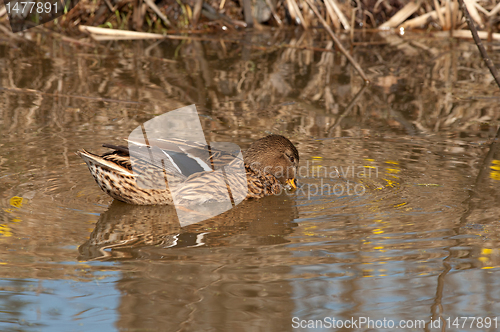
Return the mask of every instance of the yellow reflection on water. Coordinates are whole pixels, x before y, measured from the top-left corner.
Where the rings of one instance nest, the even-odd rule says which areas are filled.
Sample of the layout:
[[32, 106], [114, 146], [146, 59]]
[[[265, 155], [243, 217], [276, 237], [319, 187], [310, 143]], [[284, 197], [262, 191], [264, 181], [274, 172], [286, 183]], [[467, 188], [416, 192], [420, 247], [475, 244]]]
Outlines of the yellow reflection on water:
[[490, 168], [492, 171], [490, 173], [490, 177], [494, 180], [499, 180], [500, 182], [500, 160], [492, 160], [492, 166], [490, 166]]
[[0, 234], [4, 236], [5, 237], [11, 237], [12, 235], [11, 229], [8, 225], [4, 224], [0, 224]]

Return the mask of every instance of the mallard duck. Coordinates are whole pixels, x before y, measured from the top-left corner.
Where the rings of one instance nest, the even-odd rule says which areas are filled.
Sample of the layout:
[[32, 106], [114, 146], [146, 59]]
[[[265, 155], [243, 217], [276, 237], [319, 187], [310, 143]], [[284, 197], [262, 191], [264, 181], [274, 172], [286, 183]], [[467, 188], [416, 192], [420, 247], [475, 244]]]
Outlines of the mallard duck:
[[[129, 147], [139, 145], [140, 143], [129, 141], [129, 146], [104, 144], [103, 146], [114, 150], [100, 156], [82, 149], [77, 153], [86, 163], [95, 180], [101, 189], [115, 199], [131, 204], [140, 205], [174, 205], [173, 193], [176, 199], [175, 203], [201, 204], [211, 200], [224, 200], [228, 193], [236, 195], [235, 189], [246, 185], [243, 199], [259, 198], [280, 193], [284, 187], [296, 188], [296, 177], [299, 160], [299, 154], [295, 146], [286, 138], [280, 135], [270, 135], [254, 142], [243, 154], [244, 168], [247, 177], [238, 176], [231, 176], [230, 167], [241, 161], [240, 154], [212, 148], [198, 143], [179, 140], [149, 140], [148, 145], [142, 144], [147, 149], [137, 158], [131, 158]], [[162, 165], [151, 163], [151, 159], [147, 157], [153, 155], [161, 155]], [[225, 172], [215, 172], [223, 166]], [[203, 159], [199, 156], [210, 156]], [[221, 176], [225, 177], [221, 183]], [[167, 159], [167, 165], [163, 162]]]

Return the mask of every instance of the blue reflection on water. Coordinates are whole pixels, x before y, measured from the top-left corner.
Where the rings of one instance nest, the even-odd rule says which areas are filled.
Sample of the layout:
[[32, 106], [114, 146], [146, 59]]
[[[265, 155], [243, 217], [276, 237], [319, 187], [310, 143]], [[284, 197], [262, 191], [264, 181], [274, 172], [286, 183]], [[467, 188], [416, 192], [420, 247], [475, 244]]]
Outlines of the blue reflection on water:
[[115, 283], [120, 279], [121, 273], [113, 271], [91, 273], [93, 278], [86, 281], [80, 281], [59, 279], [55, 280], [39, 279], [0, 279], [0, 331], [7, 331], [92, 331], [115, 331], [116, 329], [114, 325], [118, 318], [118, 309], [120, 297], [120, 293], [115, 287]]

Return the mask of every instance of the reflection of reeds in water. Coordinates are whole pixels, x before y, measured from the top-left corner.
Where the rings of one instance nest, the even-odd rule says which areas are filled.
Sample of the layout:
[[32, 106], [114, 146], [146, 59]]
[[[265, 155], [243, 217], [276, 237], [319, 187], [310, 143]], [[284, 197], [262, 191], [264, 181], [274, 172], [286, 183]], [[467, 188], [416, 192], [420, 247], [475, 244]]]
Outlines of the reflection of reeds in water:
[[[275, 48], [255, 48], [245, 60], [236, 56], [245, 44], [190, 41], [186, 43], [171, 41], [166, 49], [154, 43], [138, 42], [122, 57], [109, 50], [99, 55], [78, 52], [74, 59], [54, 57], [43, 61], [50, 63], [48, 67], [39, 62], [26, 63], [10, 50], [2, 60], [1, 86], [12, 90], [3, 92], [2, 105], [2, 126], [10, 133], [25, 131], [92, 130], [96, 136], [109, 134], [109, 125], [119, 137], [127, 137], [127, 131], [150, 118], [149, 109], [156, 115], [194, 102], [209, 118], [204, 118], [207, 128], [218, 129], [244, 121], [248, 125], [274, 130], [269, 124], [279, 119], [289, 122], [296, 117], [298, 126], [287, 130], [308, 131], [307, 127], [297, 128], [308, 122], [309, 111], [293, 105], [273, 107], [290, 101], [305, 102], [308, 109], [329, 116], [329, 123], [334, 122], [337, 114], [361, 87], [362, 83], [358, 78], [350, 78], [344, 58], [333, 52], [313, 51], [314, 46], [325, 42], [312, 39], [312, 33], [306, 32], [297, 37], [286, 38], [286, 44], [294, 47]], [[372, 40], [390, 43], [385, 47], [358, 47], [358, 58], [382, 91], [368, 90], [359, 105], [384, 122], [382, 103], [390, 103], [393, 110], [404, 109], [408, 122], [417, 120], [419, 130], [430, 132], [440, 129], [479, 128], [475, 123], [496, 120], [495, 99], [465, 99], [478, 94], [489, 95], [489, 90], [478, 92], [478, 87], [491, 83], [492, 79], [475, 54], [471, 54], [466, 45], [460, 45], [454, 49], [468, 56], [461, 56], [445, 49], [441, 43], [428, 43], [426, 47], [416, 41], [407, 41], [398, 37], [381, 35], [382, 39], [373, 34]], [[464, 107], [466, 121], [457, 126], [455, 120], [461, 117], [460, 112], [451, 112]], [[265, 37], [254, 37], [253, 43], [265, 43]], [[430, 76], [423, 75], [427, 67], [431, 67]], [[331, 43], [327, 42], [324, 49], [332, 49]], [[225, 62], [210, 57], [215, 54]], [[62, 142], [68, 138], [61, 135]], [[52, 51], [45, 46], [43, 51]]]
[[[61, 167], [72, 169], [82, 162], [72, 153], [83, 146], [96, 147], [105, 142], [118, 142], [139, 125], [157, 115], [188, 104], [196, 103], [208, 141], [222, 140], [243, 143], [264, 136], [266, 131], [301, 137], [307, 135], [315, 137], [372, 135], [381, 130], [410, 133], [445, 133], [454, 138], [463, 134], [489, 137], [499, 118], [491, 76], [470, 44], [446, 45], [438, 41], [427, 41], [426, 45], [394, 36], [387, 38], [383, 33], [370, 36], [370, 41], [390, 43], [380, 47], [375, 45], [357, 45], [358, 61], [363, 65], [375, 85], [368, 88], [346, 116], [343, 111], [363, 83], [358, 77], [350, 75], [350, 67], [343, 56], [333, 52], [312, 50], [314, 46], [332, 47], [321, 35], [314, 41], [311, 32], [289, 37], [281, 32], [276, 35], [252, 35], [249, 43], [226, 42], [170, 41], [164, 46], [151, 42], [138, 42], [129, 47], [125, 44], [116, 45], [125, 52], [106, 50], [98, 55], [85, 51], [78, 51], [64, 44], [52, 48], [40, 45], [42, 51], [54, 54], [51, 58], [23, 58], [12, 48], [6, 48], [0, 61], [0, 86], [7, 90], [0, 91], [0, 125], [4, 134], [0, 148], [0, 173], [26, 174], [18, 181], [31, 182], [29, 171], [37, 173], [34, 183], [43, 187], [44, 194], [64, 196], [63, 191], [78, 185], [76, 173], [60, 171]], [[294, 47], [264, 47], [271, 40], [283, 40]], [[0, 180], [0, 186], [8, 190], [12, 183], [10, 175]], [[58, 57], [60, 49], [74, 53], [74, 58]], [[29, 47], [20, 45], [22, 51], [29, 52]], [[8, 198], [23, 193], [13, 192]], [[245, 50], [248, 44], [255, 46]], [[335, 124], [335, 131], [329, 130]]]

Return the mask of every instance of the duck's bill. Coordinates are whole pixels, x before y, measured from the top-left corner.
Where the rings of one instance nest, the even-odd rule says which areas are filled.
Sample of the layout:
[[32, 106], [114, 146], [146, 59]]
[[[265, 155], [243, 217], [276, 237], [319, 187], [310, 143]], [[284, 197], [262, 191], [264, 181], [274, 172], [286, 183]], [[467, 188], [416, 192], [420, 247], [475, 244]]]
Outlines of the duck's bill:
[[290, 186], [291, 188], [296, 189], [297, 189], [297, 180], [295, 179], [288, 179], [286, 182], [286, 184]]

